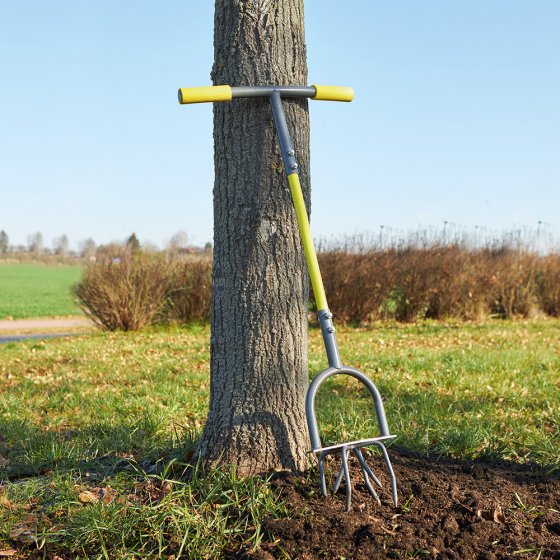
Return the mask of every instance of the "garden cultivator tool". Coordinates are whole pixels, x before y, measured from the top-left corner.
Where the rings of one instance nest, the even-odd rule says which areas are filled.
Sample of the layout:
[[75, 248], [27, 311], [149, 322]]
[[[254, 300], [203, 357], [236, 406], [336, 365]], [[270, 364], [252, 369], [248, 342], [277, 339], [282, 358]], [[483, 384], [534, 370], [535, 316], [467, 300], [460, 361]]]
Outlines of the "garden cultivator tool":
[[[379, 498], [370, 480], [381, 486], [380, 482], [366, 462], [360, 448], [374, 445], [379, 448], [390, 476], [393, 501], [396, 507], [398, 501], [395, 475], [384, 443], [396, 436], [390, 434], [380, 393], [368, 376], [357, 369], [343, 365], [340, 358], [332, 318], [327, 302], [299, 179], [297, 160], [282, 105], [282, 97], [350, 102], [354, 94], [352, 88], [333, 86], [250, 86], [232, 87], [225, 85], [204, 87], [179, 89], [179, 100], [180, 104], [207, 102], [225, 102], [237, 98], [267, 97], [270, 101], [277, 133], [309, 272], [310, 279], [318, 310], [318, 316], [328, 359], [329, 367], [318, 374], [309, 387], [306, 398], [306, 413], [312, 452], [317, 455], [322, 493], [327, 496], [324, 462], [328, 455], [340, 452], [342, 463], [332, 492], [337, 492], [344, 477], [346, 489], [346, 511], [350, 509], [352, 488], [348, 462], [350, 451], [356, 456], [368, 491], [380, 505]], [[363, 383], [371, 395], [379, 429], [379, 436], [361, 440], [322, 447], [315, 411], [315, 397], [321, 384], [333, 375], [348, 375]]]

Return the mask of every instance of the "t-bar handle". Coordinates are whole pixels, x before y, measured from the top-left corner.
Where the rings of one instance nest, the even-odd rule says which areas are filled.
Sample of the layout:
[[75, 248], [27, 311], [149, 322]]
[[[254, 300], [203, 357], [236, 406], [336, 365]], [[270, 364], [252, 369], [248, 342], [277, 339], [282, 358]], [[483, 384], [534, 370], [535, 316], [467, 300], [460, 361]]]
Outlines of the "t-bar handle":
[[309, 98], [315, 100], [321, 100], [351, 102], [354, 97], [354, 91], [351, 87], [341, 86], [322, 86], [318, 85], [304, 86], [239, 86], [219, 85], [217, 86], [209, 86], [185, 88], [180, 88], [178, 92], [179, 103], [186, 104], [209, 102], [228, 102], [235, 98], [269, 97], [275, 92], [279, 92], [281, 97], [292, 97]]

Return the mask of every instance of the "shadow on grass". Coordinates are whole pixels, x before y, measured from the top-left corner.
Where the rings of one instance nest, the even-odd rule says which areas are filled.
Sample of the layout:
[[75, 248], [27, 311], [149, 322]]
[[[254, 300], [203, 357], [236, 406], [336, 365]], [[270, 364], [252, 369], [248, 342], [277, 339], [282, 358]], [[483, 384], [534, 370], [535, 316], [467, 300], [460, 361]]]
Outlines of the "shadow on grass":
[[162, 425], [147, 415], [128, 425], [112, 425], [106, 422], [101, 422], [78, 429], [45, 430], [26, 422], [0, 419], [0, 480], [9, 480], [40, 475], [53, 471], [94, 471], [109, 476], [122, 470], [139, 468], [147, 473], [156, 471], [159, 464], [170, 462], [174, 459], [181, 462], [188, 461], [191, 457], [199, 435], [194, 429], [190, 430], [183, 427], [175, 427], [170, 433], [162, 434]]
[[[526, 465], [528, 469], [544, 473], [560, 472], [560, 434], [549, 412], [550, 403], [548, 395], [519, 397], [511, 395], [504, 400], [493, 394], [464, 396], [454, 394], [442, 395], [429, 388], [412, 390], [396, 389], [393, 385], [380, 382], [378, 386], [384, 402], [388, 424], [400, 447], [433, 459], [449, 457], [459, 458], [469, 464], [473, 461], [484, 461], [497, 464], [506, 459]], [[356, 384], [339, 382], [327, 386], [319, 393], [317, 410], [320, 428], [324, 427], [324, 445], [331, 445], [345, 441], [373, 437], [378, 434], [375, 419], [375, 412], [368, 392]]]
[[[28, 422], [0, 418], [0, 480], [39, 476], [51, 471], [91, 471], [110, 476], [120, 471], [136, 469], [148, 473], [157, 472], [172, 461], [183, 464], [190, 462], [201, 431], [178, 425], [172, 431], [157, 418], [148, 413], [126, 424], [115, 425], [108, 421], [98, 422], [76, 429], [46, 430]], [[558, 434], [548, 437], [534, 422], [534, 441], [524, 441], [520, 436], [509, 440], [502, 438], [506, 425], [500, 430], [500, 421], [492, 415], [496, 402], [495, 398], [460, 398], [419, 391], [393, 391], [391, 386], [380, 383], [379, 387], [384, 397], [389, 425], [401, 439], [390, 449], [397, 449], [402, 453], [418, 453], [435, 461], [462, 456], [464, 459], [453, 459], [469, 465], [477, 461], [499, 465], [518, 448], [526, 470], [544, 473], [560, 472], [558, 457]], [[324, 387], [320, 393], [329, 423], [335, 426], [330, 434], [322, 434], [325, 443], [341, 443], [332, 440], [335, 436], [348, 399], [352, 400], [350, 423], [368, 431], [370, 415], [374, 428], [375, 416], [369, 394], [364, 389], [334, 382]], [[458, 423], [456, 418], [450, 419], [449, 412], [466, 416], [464, 423]], [[281, 430], [280, 419], [275, 419], [276, 432]], [[319, 428], [324, 418], [318, 406]], [[423, 430], [433, 438], [423, 440]], [[270, 418], [260, 418], [261, 422], [271, 424]], [[479, 421], [475, 415], [483, 415]]]

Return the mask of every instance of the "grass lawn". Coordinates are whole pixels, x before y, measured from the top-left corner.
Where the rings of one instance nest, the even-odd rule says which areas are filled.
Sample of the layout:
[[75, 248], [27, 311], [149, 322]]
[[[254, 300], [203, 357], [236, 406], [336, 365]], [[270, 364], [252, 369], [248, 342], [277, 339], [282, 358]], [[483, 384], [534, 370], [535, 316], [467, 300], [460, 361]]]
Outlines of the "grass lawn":
[[49, 266], [38, 264], [19, 263], [15, 264], [0, 263], [0, 319], [10, 317], [17, 319], [35, 317], [48, 317], [80, 314], [81, 312], [74, 302], [71, 292], [71, 288], [81, 277], [81, 267], [75, 266]]
[[[88, 336], [0, 346], [0, 481], [0, 549], [17, 546], [23, 558], [38, 548], [65, 558], [214, 558], [238, 549], [247, 537], [256, 545], [262, 537], [259, 521], [265, 516], [294, 516], [274, 495], [264, 479], [239, 480], [234, 471], [213, 473], [204, 478], [195, 475], [187, 485], [181, 477], [205, 418], [209, 388], [209, 330], [206, 325], [179, 329], [155, 330], [139, 333], [97, 333]], [[538, 320], [523, 322], [492, 322], [468, 325], [425, 324], [337, 330], [343, 361], [372, 375], [383, 396], [391, 432], [399, 435], [398, 444], [416, 450], [468, 459], [487, 456], [536, 463], [549, 472], [560, 470], [560, 320]], [[353, 379], [335, 379], [320, 390], [317, 402], [324, 442], [369, 436], [376, 431], [369, 399]], [[310, 370], [313, 375], [326, 366], [319, 330], [310, 331]]]

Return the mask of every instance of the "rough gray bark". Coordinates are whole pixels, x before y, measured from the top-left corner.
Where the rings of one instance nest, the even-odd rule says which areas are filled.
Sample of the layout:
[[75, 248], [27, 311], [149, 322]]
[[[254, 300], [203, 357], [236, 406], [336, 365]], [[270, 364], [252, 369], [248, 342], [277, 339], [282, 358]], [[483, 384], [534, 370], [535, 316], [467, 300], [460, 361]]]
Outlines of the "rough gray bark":
[[[200, 448], [203, 459], [211, 463], [236, 464], [242, 473], [253, 473], [274, 468], [302, 469], [307, 467], [308, 434], [305, 421], [304, 398], [308, 382], [307, 359], [307, 320], [308, 280], [303, 253], [268, 100], [264, 99], [242, 99], [214, 105], [215, 184], [214, 189], [214, 245], [211, 353], [211, 385], [210, 408]], [[212, 74], [213, 84], [248, 85], [308, 85], [303, 20], [303, 0], [215, 0], [215, 60]], [[299, 159], [303, 192], [309, 207], [309, 124], [306, 100], [284, 100], [284, 107]]]

